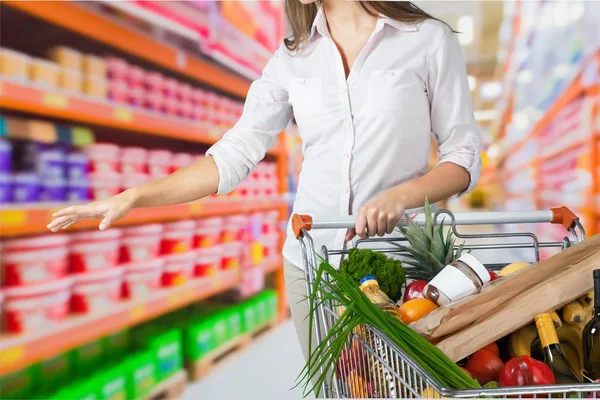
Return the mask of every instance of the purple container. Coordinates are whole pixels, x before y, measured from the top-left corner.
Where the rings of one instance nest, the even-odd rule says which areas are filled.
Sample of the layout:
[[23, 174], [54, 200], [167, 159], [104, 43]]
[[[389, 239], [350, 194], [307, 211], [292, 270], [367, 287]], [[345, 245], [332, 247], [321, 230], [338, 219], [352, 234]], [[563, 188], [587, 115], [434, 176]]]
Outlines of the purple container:
[[47, 178], [63, 178], [65, 175], [66, 159], [66, 155], [64, 151], [57, 149], [52, 149], [50, 150], [45, 150], [38, 153], [37, 164], [37, 170], [40, 177]]
[[5, 204], [13, 202], [13, 187], [12, 180], [10, 174], [0, 173], [0, 204]]
[[19, 173], [13, 174], [13, 194], [14, 202], [19, 203], [23, 203], [40, 202], [40, 182], [37, 175], [35, 173], [25, 172], [23, 173]]
[[47, 178], [43, 180], [41, 187], [41, 201], [46, 202], [62, 202], [66, 201], [67, 195], [67, 184], [65, 179], [61, 177], [55, 178]]
[[67, 175], [70, 180], [79, 180], [83, 179], [87, 177], [88, 167], [88, 157], [83, 153], [78, 152], [74, 152], [67, 155]]
[[12, 144], [8, 141], [4, 140], [0, 140], [0, 173], [9, 174], [12, 170]]
[[82, 202], [90, 200], [90, 188], [89, 181], [84, 178], [82, 179], [69, 179], [67, 187], [67, 200], [70, 202]]

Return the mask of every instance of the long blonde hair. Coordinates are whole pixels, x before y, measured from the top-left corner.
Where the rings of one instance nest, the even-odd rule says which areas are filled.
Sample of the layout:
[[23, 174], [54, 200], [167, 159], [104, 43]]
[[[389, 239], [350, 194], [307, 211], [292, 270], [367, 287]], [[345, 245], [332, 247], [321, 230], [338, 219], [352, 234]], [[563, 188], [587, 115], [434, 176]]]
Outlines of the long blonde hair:
[[[318, 10], [318, 3], [307, 4], [303, 4], [298, 0], [284, 0], [285, 13], [292, 30], [292, 36], [283, 40], [288, 50], [292, 51], [300, 49], [305, 43], [308, 40], [312, 26]], [[387, 17], [401, 22], [414, 23], [429, 19], [439, 20], [427, 13], [411, 2], [407, 1], [360, 1], [361, 5], [366, 12], [373, 16], [383, 15]]]

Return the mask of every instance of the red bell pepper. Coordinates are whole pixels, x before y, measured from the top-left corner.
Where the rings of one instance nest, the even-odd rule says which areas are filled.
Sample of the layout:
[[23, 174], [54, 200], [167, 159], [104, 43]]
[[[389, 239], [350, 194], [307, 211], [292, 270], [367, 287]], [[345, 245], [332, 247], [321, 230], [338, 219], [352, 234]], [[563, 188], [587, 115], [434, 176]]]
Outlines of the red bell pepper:
[[413, 299], [420, 298], [424, 298], [423, 292], [425, 287], [428, 283], [427, 281], [423, 280], [417, 280], [410, 283], [407, 287], [403, 297], [403, 303]]
[[555, 378], [551, 369], [543, 362], [536, 360], [529, 356], [519, 356], [507, 362], [499, 377], [499, 382], [501, 386], [517, 386], [544, 385], [555, 384]]

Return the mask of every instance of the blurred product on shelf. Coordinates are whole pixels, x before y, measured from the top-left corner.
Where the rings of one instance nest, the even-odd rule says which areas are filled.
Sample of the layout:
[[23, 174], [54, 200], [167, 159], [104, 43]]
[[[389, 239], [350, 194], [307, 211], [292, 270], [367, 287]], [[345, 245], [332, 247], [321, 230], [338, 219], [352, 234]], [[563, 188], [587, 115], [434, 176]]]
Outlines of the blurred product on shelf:
[[124, 267], [112, 267], [112, 268], [89, 272], [75, 274], [71, 302], [71, 309], [73, 313], [80, 314], [97, 314], [110, 313], [114, 312], [114, 307], [118, 305], [122, 294], [123, 277]]
[[31, 82], [39, 85], [45, 88], [54, 88], [58, 87], [60, 68], [58, 64], [42, 59], [36, 58], [32, 58], [29, 70], [29, 77]]
[[128, 299], [141, 300], [148, 299], [154, 291], [161, 286], [161, 280], [165, 261], [162, 257], [132, 262], [125, 266], [125, 272], [123, 284], [123, 297]]
[[144, 261], [154, 259], [160, 254], [161, 242], [164, 226], [163, 224], [151, 224], [124, 228], [123, 233], [120, 257], [121, 262], [126, 263]]
[[17, 51], [4, 48], [0, 48], [0, 74], [9, 77], [19, 80], [28, 80], [28, 73], [31, 62], [31, 57], [23, 53]]
[[121, 241], [122, 231], [116, 228], [104, 231], [90, 231], [75, 233], [71, 234], [70, 251], [70, 258], [71, 270], [76, 273], [83, 272], [90, 272], [108, 269], [116, 266], [119, 262], [119, 256]]
[[181, 220], [183, 221], [172, 222], [164, 224], [164, 230], [161, 245], [161, 254], [166, 255], [185, 253], [192, 250], [195, 225], [195, 222], [191, 220]]

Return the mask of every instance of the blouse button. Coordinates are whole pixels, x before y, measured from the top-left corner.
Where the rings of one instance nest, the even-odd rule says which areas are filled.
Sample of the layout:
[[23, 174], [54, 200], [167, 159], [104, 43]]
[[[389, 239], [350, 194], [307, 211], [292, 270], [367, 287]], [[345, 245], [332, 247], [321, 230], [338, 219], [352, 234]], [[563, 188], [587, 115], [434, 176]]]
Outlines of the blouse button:
[[394, 76], [394, 71], [392, 71], [388, 74], [390, 74], [390, 76]]
[[305, 84], [306, 82], [306, 80], [305, 79], [301, 79], [300, 82], [301, 84]]

